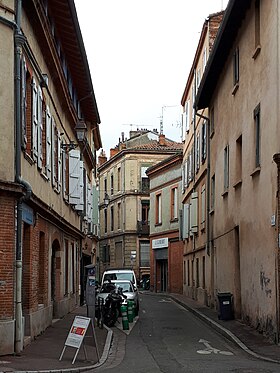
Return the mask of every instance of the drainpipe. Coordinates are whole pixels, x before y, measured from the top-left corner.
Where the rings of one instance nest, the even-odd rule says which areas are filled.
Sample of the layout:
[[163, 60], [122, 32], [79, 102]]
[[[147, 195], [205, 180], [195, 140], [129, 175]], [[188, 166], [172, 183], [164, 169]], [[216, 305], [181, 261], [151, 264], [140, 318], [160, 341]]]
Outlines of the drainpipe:
[[18, 353], [22, 352], [23, 347], [22, 343], [23, 339], [22, 306], [22, 203], [30, 198], [32, 193], [32, 189], [29, 183], [21, 178], [21, 172], [21, 83], [20, 76], [21, 56], [22, 46], [25, 41], [25, 37], [22, 35], [20, 27], [22, 7], [22, 0], [17, 0], [16, 7], [16, 26], [14, 34], [15, 44], [15, 182], [21, 184], [26, 190], [26, 194], [18, 200], [17, 204], [16, 239], [16, 275], [15, 324], [15, 352]]
[[278, 242], [275, 263], [275, 275], [276, 279], [275, 283], [276, 301], [276, 343], [279, 343], [279, 292], [280, 284], [279, 271], [280, 255], [279, 251], [280, 245], [280, 195], [279, 197], [280, 189], [279, 191], [280, 183], [280, 153], [278, 153], [273, 155], [273, 161], [276, 163], [277, 167], [277, 221], [277, 244]]

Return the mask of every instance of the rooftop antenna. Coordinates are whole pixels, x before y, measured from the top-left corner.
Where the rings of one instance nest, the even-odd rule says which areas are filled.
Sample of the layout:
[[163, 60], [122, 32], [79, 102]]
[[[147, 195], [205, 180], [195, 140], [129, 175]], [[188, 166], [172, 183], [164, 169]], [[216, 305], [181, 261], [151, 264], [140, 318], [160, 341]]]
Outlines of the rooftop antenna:
[[160, 135], [164, 134], [163, 133], [163, 115], [164, 109], [168, 108], [177, 107], [180, 105], [165, 105], [163, 106], [162, 107], [162, 113], [160, 117]]

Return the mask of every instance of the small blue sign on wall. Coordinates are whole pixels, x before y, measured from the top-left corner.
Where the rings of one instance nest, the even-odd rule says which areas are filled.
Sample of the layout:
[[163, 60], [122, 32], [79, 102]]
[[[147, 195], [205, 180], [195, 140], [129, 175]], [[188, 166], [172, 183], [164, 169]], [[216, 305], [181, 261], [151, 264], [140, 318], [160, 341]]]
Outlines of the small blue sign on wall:
[[33, 209], [24, 203], [22, 205], [22, 218], [24, 222], [30, 225], [34, 225], [34, 214]]

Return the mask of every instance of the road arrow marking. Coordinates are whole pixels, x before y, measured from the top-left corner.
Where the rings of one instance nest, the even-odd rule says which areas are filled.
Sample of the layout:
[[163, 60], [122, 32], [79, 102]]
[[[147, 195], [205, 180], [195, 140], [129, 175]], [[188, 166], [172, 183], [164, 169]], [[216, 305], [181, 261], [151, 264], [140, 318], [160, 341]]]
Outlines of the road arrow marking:
[[202, 339], [201, 340], [200, 338], [199, 343], [203, 343], [205, 345], [205, 349], [203, 350], [198, 350], [197, 353], [202, 354], [211, 354], [213, 352], [215, 354], [220, 354], [229, 356], [233, 355], [233, 353], [229, 351], [222, 351], [211, 346], [209, 341]]

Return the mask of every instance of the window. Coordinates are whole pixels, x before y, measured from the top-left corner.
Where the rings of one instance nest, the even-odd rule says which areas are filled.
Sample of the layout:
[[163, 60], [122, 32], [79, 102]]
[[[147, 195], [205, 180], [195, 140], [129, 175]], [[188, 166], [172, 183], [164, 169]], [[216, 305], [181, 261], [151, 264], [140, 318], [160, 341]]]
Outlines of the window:
[[103, 253], [102, 258], [104, 263], [110, 263], [110, 247], [109, 245], [105, 245], [103, 246], [102, 255]]
[[205, 284], [206, 286], [205, 279], [205, 273], [206, 267], [205, 260], [205, 256], [203, 256], [202, 267], [202, 288], [205, 289]]
[[187, 263], [187, 285], [190, 286], [190, 260], [188, 260]]
[[211, 210], [214, 210], [215, 206], [215, 175], [213, 175], [211, 179], [211, 187], [210, 204]]
[[175, 220], [178, 219], [178, 189], [177, 187], [173, 187], [171, 190], [171, 220]]
[[150, 244], [148, 240], [148, 242], [144, 241], [140, 242], [140, 266], [143, 267], [149, 267], [150, 265]]
[[118, 182], [118, 191], [122, 190], [121, 189], [121, 169], [120, 166], [117, 170], [118, 180], [117, 178]]
[[108, 192], [107, 191], [107, 180], [108, 179], [104, 178], [104, 193]]
[[255, 168], [260, 167], [260, 104], [255, 108], [254, 113], [254, 122], [255, 140]]
[[241, 181], [242, 179], [242, 135], [240, 135], [238, 139], [236, 141], [236, 177], [236, 181], [237, 183]]
[[234, 86], [238, 85], [239, 81], [239, 48], [237, 47], [234, 52], [233, 57], [233, 82]]
[[210, 134], [212, 135], [214, 132], [215, 127], [214, 114], [214, 107], [212, 107], [210, 111]]
[[120, 229], [121, 229], [121, 203], [118, 203], [117, 208], [117, 224], [118, 224], [117, 228]]
[[203, 185], [201, 191], [201, 229], [205, 228], [205, 214], [206, 204], [206, 200], [205, 185]]
[[185, 108], [186, 122], [186, 131], [188, 132], [190, 128], [190, 100], [187, 100]]
[[104, 212], [104, 232], [107, 233], [107, 229], [108, 221], [107, 209], [105, 207]]
[[110, 211], [110, 217], [111, 227], [111, 231], [114, 231], [114, 208], [115, 207], [111, 206]]
[[144, 192], [148, 192], [149, 190], [149, 179], [147, 175], [146, 174], [146, 170], [149, 168], [146, 166], [142, 166], [141, 169], [141, 191]]
[[198, 288], [200, 285], [199, 270], [199, 258], [196, 258], [196, 287]]
[[200, 167], [200, 133], [198, 132], [196, 139], [196, 172], [198, 172]]
[[157, 224], [161, 224], [162, 222], [162, 198], [161, 194], [157, 194], [156, 197], [156, 209], [155, 218], [156, 216], [155, 223]]
[[112, 173], [110, 178], [111, 180], [111, 195], [115, 194], [114, 193], [114, 177]]
[[142, 224], [148, 224], [149, 222], [149, 208], [150, 204], [149, 200], [142, 200], [141, 203], [141, 212]]
[[207, 62], [207, 49], [205, 46], [203, 53], [203, 72], [205, 70]]
[[206, 159], [207, 151], [207, 130], [206, 121], [204, 121], [202, 125], [201, 145], [201, 155], [202, 163], [204, 163]]
[[229, 146], [227, 145], [224, 149], [224, 191], [227, 191], [229, 187]]

